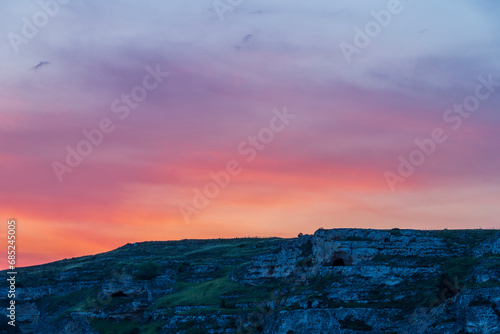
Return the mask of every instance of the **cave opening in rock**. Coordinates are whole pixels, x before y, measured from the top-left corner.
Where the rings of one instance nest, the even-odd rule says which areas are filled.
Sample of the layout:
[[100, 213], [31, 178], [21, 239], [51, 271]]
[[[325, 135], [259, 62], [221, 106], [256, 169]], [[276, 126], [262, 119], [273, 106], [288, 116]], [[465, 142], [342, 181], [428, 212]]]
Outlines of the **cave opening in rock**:
[[112, 299], [113, 298], [122, 297], [128, 297], [127, 294], [126, 294], [122, 291], [118, 291], [111, 294]]
[[339, 258], [335, 260], [334, 259], [333, 266], [345, 266], [345, 263], [343, 259], [341, 258]]

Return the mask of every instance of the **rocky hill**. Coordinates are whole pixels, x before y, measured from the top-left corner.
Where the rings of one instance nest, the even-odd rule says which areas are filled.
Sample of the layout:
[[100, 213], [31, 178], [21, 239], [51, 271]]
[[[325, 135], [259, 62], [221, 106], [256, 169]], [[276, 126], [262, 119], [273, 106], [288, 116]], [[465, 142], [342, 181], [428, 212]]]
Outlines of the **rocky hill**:
[[[18, 269], [16, 331], [24, 333], [188, 333], [267, 333], [271, 334], [362, 333], [500, 333], [500, 230], [447, 230], [441, 231], [341, 229], [328, 230], [320, 229], [312, 235], [301, 235], [297, 238], [190, 240], [128, 244], [111, 252]], [[2, 330], [6, 331], [6, 309], [2, 307]], [[2, 305], [8, 305], [7, 294], [2, 294]], [[3, 280], [4, 291], [8, 284]]]

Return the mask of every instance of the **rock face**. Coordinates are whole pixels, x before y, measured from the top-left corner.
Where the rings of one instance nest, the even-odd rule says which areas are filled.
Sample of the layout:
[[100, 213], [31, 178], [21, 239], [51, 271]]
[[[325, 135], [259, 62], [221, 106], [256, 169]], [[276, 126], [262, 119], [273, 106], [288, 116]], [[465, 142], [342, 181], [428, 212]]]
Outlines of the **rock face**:
[[294, 239], [251, 239], [187, 240], [175, 242], [149, 242], [126, 245], [111, 252], [32, 267], [18, 268], [16, 329], [23, 333], [265, 333], [271, 334], [332, 333], [500, 333], [500, 232], [488, 230], [434, 231], [402, 230], [320, 229], [313, 235], [302, 235]]

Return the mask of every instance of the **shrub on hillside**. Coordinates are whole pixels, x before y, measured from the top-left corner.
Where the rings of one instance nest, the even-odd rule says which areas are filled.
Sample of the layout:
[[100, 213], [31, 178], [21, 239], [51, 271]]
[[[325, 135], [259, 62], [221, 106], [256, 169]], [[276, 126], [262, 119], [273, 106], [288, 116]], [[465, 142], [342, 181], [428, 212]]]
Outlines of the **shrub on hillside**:
[[151, 262], [147, 262], [141, 264], [132, 271], [132, 275], [137, 279], [142, 280], [150, 280], [158, 276], [159, 272], [159, 264]]

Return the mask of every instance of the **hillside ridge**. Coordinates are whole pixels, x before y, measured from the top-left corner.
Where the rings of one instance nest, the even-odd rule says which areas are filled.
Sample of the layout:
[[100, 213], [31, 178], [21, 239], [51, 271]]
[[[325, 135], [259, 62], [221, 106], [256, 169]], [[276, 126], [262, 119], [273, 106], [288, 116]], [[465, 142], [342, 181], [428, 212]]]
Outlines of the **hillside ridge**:
[[290, 238], [189, 239], [174, 241], [151, 241], [128, 244], [108, 252], [17, 269], [17, 331], [24, 333], [282, 333], [493, 333], [500, 333], [500, 230], [388, 230], [343, 228], [339, 229], [319, 229], [313, 234]]

